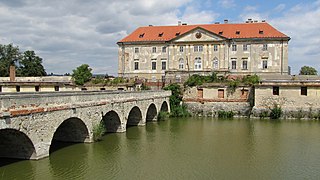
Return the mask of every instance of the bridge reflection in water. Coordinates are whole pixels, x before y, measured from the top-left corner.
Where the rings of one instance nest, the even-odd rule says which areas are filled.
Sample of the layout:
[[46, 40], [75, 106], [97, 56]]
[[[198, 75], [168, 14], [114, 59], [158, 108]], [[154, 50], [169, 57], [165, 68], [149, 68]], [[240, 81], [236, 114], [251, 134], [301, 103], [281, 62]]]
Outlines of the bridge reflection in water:
[[57, 147], [62, 147], [69, 143], [74, 143], [93, 142], [93, 127], [100, 123], [104, 123], [107, 133], [121, 132], [125, 132], [128, 126], [141, 126], [150, 121], [157, 121], [157, 116], [160, 111], [169, 111], [169, 97], [172, 92], [165, 91], [117, 92], [66, 92], [44, 93], [27, 93], [5, 94], [0, 95], [1, 104], [0, 117], [0, 157], [5, 158], [30, 159], [38, 159], [49, 156], [49, 153], [55, 151]]

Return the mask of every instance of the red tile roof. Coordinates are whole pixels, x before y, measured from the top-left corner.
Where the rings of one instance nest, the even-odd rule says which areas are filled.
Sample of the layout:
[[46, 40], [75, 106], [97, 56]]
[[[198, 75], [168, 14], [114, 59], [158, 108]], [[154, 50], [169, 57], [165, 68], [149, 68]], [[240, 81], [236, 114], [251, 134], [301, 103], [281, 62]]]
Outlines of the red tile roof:
[[169, 26], [154, 26], [140, 27], [133, 32], [129, 35], [118, 42], [134, 42], [155, 41], [169, 41], [190, 31], [196, 28], [201, 28], [226, 38], [229, 39], [252, 38], [280, 38], [291, 39], [286, 35], [277, 30], [269, 24], [265, 22], [260, 23], [256, 23], [226, 24], [213, 24], [191, 25]]

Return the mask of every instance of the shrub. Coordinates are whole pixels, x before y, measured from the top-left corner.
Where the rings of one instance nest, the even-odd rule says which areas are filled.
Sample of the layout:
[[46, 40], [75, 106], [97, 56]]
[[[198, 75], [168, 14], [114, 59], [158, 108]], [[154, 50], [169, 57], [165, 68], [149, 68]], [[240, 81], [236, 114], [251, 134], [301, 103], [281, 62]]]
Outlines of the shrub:
[[106, 131], [105, 127], [103, 123], [98, 123], [100, 124], [97, 124], [93, 126], [93, 137], [94, 141], [100, 141], [102, 137], [106, 132]]
[[164, 120], [168, 118], [170, 114], [170, 113], [162, 111], [160, 111], [157, 117], [157, 120]]
[[190, 117], [191, 115], [188, 111], [186, 106], [184, 105], [180, 105], [178, 106], [177, 106], [173, 108], [171, 108], [170, 118], [171, 117]]
[[280, 118], [282, 114], [282, 110], [280, 106], [276, 105], [273, 105], [275, 106], [271, 109], [270, 116], [271, 119], [279, 119]]
[[222, 110], [218, 111], [218, 117], [221, 118], [233, 118], [234, 114], [233, 111], [225, 111]]

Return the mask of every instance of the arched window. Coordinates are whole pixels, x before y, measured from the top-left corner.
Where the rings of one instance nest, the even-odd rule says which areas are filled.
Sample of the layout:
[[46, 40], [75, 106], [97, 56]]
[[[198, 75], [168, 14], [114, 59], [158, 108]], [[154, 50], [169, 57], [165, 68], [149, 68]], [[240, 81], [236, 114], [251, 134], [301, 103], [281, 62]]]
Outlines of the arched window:
[[219, 62], [217, 57], [216, 56], [213, 60], [213, 69], [219, 69]]
[[184, 60], [185, 59], [181, 58], [179, 60], [179, 68], [180, 70], [184, 69]]
[[198, 70], [202, 70], [202, 61], [200, 57], [196, 57], [195, 60], [194, 64], [195, 66], [194, 65], [195, 68], [193, 69]]

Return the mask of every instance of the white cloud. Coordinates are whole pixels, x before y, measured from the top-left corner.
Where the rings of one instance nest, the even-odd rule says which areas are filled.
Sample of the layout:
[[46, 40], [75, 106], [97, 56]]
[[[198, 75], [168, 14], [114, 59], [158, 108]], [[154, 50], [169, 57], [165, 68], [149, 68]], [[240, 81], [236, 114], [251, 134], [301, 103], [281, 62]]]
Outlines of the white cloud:
[[284, 9], [285, 11], [286, 5], [284, 4], [280, 4], [274, 8], [274, 11], [277, 12], [282, 12]]
[[[134, 30], [140, 26], [146, 26], [150, 24], [157, 25], [177, 24], [178, 20], [190, 23], [208, 23], [213, 21], [217, 14], [210, 11], [199, 10], [199, 7], [190, 7], [196, 0], [172, 0], [168, 3], [156, 0], [125, 0], [119, 1], [107, 0], [103, 1], [97, 0], [86, 1], [72, 0], [63, 1], [55, 0], [46, 1], [36, 0], [2, 0], [0, 3], [0, 21], [3, 28], [0, 28], [0, 44], [4, 44], [13, 43], [19, 46], [22, 51], [29, 49], [34, 50], [43, 60], [44, 65], [48, 73], [54, 72], [63, 74], [70, 71], [83, 63], [89, 64], [92, 68], [94, 73], [105, 73], [117, 75], [118, 53], [116, 42], [123, 38]], [[187, 7], [188, 11], [184, 11]]]
[[320, 27], [320, 23], [319, 19], [320, 15], [320, 0], [311, 4], [307, 4], [303, 5], [301, 4], [294, 7], [288, 10], [283, 17], [276, 18], [271, 20], [271, 24], [292, 38], [289, 43], [289, 65], [292, 66], [293, 73], [298, 73], [301, 66], [308, 65], [317, 68], [319, 73], [320, 68], [319, 64], [320, 54], [319, 48], [320, 40], [319, 31]]
[[218, 4], [224, 8], [232, 8], [236, 7], [236, 2], [235, 4], [234, 0], [219, 0], [218, 3]]

